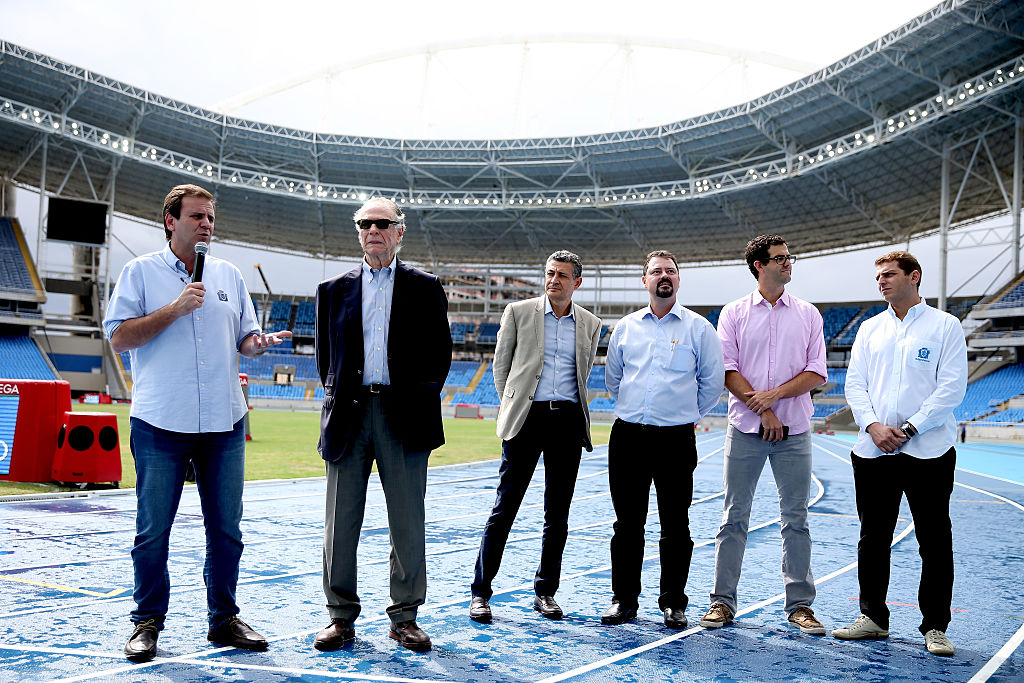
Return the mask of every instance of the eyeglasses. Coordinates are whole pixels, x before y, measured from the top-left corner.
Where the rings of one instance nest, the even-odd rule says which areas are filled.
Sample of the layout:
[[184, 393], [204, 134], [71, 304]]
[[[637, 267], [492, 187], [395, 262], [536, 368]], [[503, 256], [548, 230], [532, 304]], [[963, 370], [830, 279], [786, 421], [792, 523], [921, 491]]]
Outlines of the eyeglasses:
[[355, 221], [357, 228], [361, 230], [368, 230], [372, 227], [376, 226], [379, 230], [383, 231], [388, 229], [393, 225], [398, 225], [399, 221], [387, 219], [360, 219]]
[[796, 261], [797, 257], [794, 255], [786, 254], [784, 255], [778, 255], [773, 257], [769, 257], [766, 261], [773, 261], [780, 266], [785, 264], [788, 260], [791, 263]]

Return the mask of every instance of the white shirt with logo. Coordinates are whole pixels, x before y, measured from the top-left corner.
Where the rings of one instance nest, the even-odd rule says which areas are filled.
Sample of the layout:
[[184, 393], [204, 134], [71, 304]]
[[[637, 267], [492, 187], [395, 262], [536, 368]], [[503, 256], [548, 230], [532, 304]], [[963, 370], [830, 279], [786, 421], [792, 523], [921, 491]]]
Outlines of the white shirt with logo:
[[861, 431], [852, 452], [861, 457], [872, 458], [884, 455], [864, 429], [875, 422], [899, 428], [908, 419], [919, 433], [901, 446], [900, 452], [923, 459], [940, 457], [955, 444], [957, 424], [953, 412], [965, 397], [967, 382], [967, 358], [965, 337], [961, 323], [956, 317], [929, 306], [923, 301], [910, 308], [901, 322], [891, 307], [863, 323], [858, 331], [852, 350], [846, 382], [846, 397]]

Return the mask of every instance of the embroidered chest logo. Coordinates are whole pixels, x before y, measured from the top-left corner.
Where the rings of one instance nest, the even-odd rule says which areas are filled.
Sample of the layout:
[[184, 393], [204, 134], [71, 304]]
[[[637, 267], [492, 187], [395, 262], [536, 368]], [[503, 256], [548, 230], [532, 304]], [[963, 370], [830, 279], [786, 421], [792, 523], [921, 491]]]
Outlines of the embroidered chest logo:
[[918, 349], [916, 360], [924, 362], [930, 362], [929, 355], [930, 357], [930, 350], [926, 347], [922, 347]]
[[218, 290], [217, 295], [219, 300], [226, 302], [228, 301], [228, 297], [226, 293], [222, 290]]

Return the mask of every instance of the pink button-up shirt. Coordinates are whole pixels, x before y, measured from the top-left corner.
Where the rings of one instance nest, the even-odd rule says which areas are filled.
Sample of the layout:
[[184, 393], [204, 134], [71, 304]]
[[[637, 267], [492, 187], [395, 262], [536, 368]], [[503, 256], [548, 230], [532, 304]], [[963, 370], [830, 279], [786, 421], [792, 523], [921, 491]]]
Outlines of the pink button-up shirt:
[[[822, 316], [814, 306], [785, 291], [774, 307], [756, 291], [726, 305], [720, 314], [718, 332], [722, 345], [726, 371], [737, 371], [758, 391], [769, 390], [786, 383], [804, 371], [814, 372], [827, 380], [826, 349], [824, 341]], [[791, 434], [800, 434], [810, 430], [813, 405], [809, 392], [796, 397], [781, 399], [771, 408], [782, 424], [788, 426]], [[745, 433], [757, 433], [762, 419], [731, 393], [729, 399], [729, 421], [735, 428]]]

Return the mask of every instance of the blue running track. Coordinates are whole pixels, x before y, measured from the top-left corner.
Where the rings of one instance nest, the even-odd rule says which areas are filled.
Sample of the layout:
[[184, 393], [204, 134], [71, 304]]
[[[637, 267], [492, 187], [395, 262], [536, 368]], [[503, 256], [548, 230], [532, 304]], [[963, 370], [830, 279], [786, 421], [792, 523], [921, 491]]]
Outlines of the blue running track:
[[[244, 549], [238, 594], [242, 618], [272, 641], [268, 653], [254, 653], [217, 647], [206, 641], [203, 527], [195, 488], [187, 487], [171, 540], [172, 605], [154, 662], [132, 665], [121, 654], [130, 626], [135, 499], [132, 491], [0, 504], [0, 681], [67, 680], [142, 681], [155, 680], [564, 681], [809, 680], [1024, 681], [1024, 446], [1003, 444], [967, 444], [958, 448], [958, 473], [951, 506], [957, 570], [950, 638], [958, 650], [953, 658], [928, 655], [918, 630], [917, 585], [920, 567], [913, 527], [905, 503], [894, 541], [890, 590], [892, 636], [886, 641], [854, 642], [805, 635], [787, 625], [782, 608], [778, 508], [770, 468], [766, 468], [755, 500], [735, 625], [709, 632], [695, 626], [707, 605], [714, 564], [714, 539], [722, 512], [721, 475], [724, 432], [699, 433], [700, 463], [696, 471], [690, 527], [696, 544], [688, 587], [690, 628], [675, 632], [664, 627], [657, 606], [657, 513], [652, 494], [640, 616], [616, 628], [601, 625], [599, 616], [610, 600], [609, 542], [614, 518], [609, 495], [604, 447], [585, 455], [579, 474], [558, 600], [566, 615], [562, 621], [546, 621], [532, 610], [532, 579], [539, 556], [544, 474], [538, 470], [512, 534], [495, 587], [493, 624], [483, 625], [468, 620], [469, 585], [480, 534], [494, 498], [496, 461], [431, 469], [427, 494], [428, 600], [418, 620], [435, 642], [431, 653], [405, 651], [387, 637], [388, 536], [383, 494], [372, 478], [359, 558], [363, 611], [353, 646], [329, 654], [312, 649], [313, 637], [327, 621], [320, 576], [325, 482], [323, 478], [249, 483], [245, 490]], [[829, 630], [849, 623], [857, 614], [856, 542], [858, 530], [847, 436], [815, 435], [811, 519], [818, 596], [813, 608]]]

